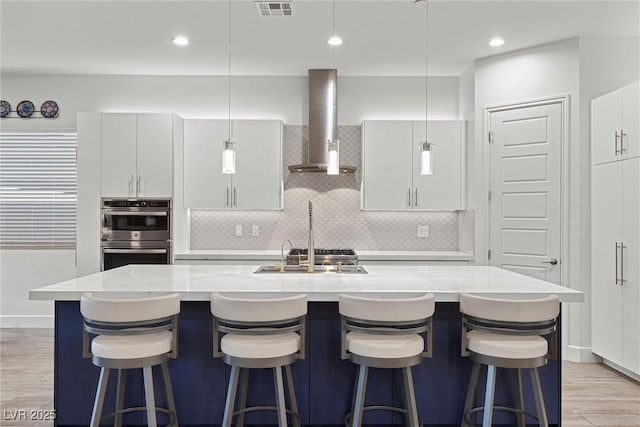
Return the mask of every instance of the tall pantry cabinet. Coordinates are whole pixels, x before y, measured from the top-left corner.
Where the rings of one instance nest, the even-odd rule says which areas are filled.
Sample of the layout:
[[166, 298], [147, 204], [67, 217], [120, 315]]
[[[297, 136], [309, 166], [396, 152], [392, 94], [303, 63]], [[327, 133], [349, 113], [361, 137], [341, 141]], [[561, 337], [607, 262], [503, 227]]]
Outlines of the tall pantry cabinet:
[[636, 378], [640, 377], [640, 109], [640, 86], [637, 82], [592, 100], [591, 131], [592, 154], [591, 185], [592, 218], [591, 243], [592, 251], [591, 274], [592, 298], [592, 342], [593, 352], [602, 357], [607, 363]]

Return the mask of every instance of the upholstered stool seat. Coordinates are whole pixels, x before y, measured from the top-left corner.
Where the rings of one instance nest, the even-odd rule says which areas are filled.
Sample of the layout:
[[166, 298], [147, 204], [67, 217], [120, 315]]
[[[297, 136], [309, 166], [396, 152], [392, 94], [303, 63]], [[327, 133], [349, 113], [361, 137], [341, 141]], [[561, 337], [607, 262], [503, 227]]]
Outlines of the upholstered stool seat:
[[[474, 361], [461, 424], [462, 427], [471, 426], [471, 413], [482, 412], [483, 427], [492, 427], [494, 410], [511, 412], [515, 414], [518, 427], [526, 427], [526, 416], [536, 419], [540, 426], [548, 426], [538, 369], [547, 363], [549, 348], [548, 342], [542, 335], [551, 335], [551, 342], [555, 346], [556, 332], [556, 318], [559, 313], [559, 302], [556, 295], [534, 300], [511, 300], [488, 298], [466, 294], [460, 294], [460, 310], [462, 314], [462, 346], [463, 355], [468, 355]], [[496, 372], [498, 368], [512, 369], [515, 375], [515, 408], [494, 405], [494, 399], [496, 383]], [[522, 387], [522, 369], [529, 369], [536, 406], [536, 416], [525, 411]], [[473, 407], [481, 365], [487, 365], [487, 378], [485, 390], [484, 405]]]
[[[221, 357], [225, 363], [231, 366], [231, 371], [226, 400], [222, 427], [231, 427], [233, 417], [236, 416], [235, 427], [244, 427], [244, 416], [247, 412], [259, 410], [277, 410], [279, 427], [287, 427], [287, 414], [291, 415], [292, 425], [300, 427], [300, 418], [292, 380], [291, 365], [295, 360], [304, 358], [305, 350], [305, 322], [307, 310], [306, 294], [274, 298], [273, 295], [226, 295], [215, 293], [211, 297], [211, 311], [213, 315], [213, 327], [214, 357]], [[276, 400], [276, 406], [246, 406], [250, 369], [267, 368], [273, 370]], [[288, 410], [285, 401], [285, 378], [290, 405]], [[240, 382], [240, 392], [237, 398], [238, 382]], [[234, 411], [237, 399], [238, 410]]]
[[[433, 295], [429, 294], [411, 298], [371, 298], [349, 295], [339, 295], [339, 309], [342, 320], [342, 359], [348, 359], [359, 366], [351, 411], [345, 418], [345, 425], [361, 427], [363, 420], [364, 412], [368, 410], [391, 410], [404, 413], [406, 417], [406, 426], [416, 427], [420, 425], [414, 391], [411, 367], [419, 364], [422, 358], [431, 355], [431, 332], [432, 318], [435, 308]], [[369, 368], [397, 368], [402, 369], [404, 408], [377, 405], [365, 406], [366, 388]]]
[[[92, 358], [93, 364], [101, 368], [90, 426], [99, 427], [103, 418], [102, 412], [110, 370], [117, 369], [117, 393], [115, 411], [107, 416], [114, 416], [114, 427], [121, 427], [123, 414], [134, 411], [146, 411], [148, 427], [157, 427], [156, 412], [165, 412], [168, 416], [167, 426], [178, 427], [177, 416], [167, 363], [168, 359], [177, 357], [177, 321], [180, 308], [180, 294], [172, 294], [148, 298], [114, 298], [94, 295], [88, 292], [81, 297], [80, 307], [84, 320], [83, 341], [84, 345], [83, 356]], [[127, 369], [142, 368], [144, 384], [145, 407], [123, 408], [124, 402]], [[158, 408], [155, 404], [153, 373], [153, 366], [160, 366], [164, 384], [167, 408]]]

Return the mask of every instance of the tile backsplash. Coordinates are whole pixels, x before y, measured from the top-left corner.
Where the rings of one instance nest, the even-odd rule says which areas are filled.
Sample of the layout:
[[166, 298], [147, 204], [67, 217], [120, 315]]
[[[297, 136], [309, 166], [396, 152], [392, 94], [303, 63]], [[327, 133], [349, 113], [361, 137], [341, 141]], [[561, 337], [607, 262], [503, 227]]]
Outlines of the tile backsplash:
[[[284, 192], [284, 211], [232, 211], [192, 210], [190, 220], [191, 249], [197, 250], [212, 249], [279, 249], [283, 239], [290, 239], [296, 247], [305, 247], [307, 243], [308, 217], [308, 200], [313, 200], [315, 241], [315, 247], [352, 248], [359, 250], [431, 250], [454, 251], [459, 248], [457, 212], [389, 212], [360, 210], [361, 130], [361, 126], [339, 126], [341, 164], [356, 166], [359, 170], [354, 174], [343, 174], [336, 176], [314, 173], [290, 173], [286, 166], [305, 162], [308, 139], [307, 126], [284, 126], [283, 144]], [[429, 236], [425, 238], [418, 237], [418, 226], [429, 226]], [[236, 225], [243, 225], [243, 237], [234, 236]], [[259, 236], [252, 236], [252, 228], [256, 224], [259, 228]]]

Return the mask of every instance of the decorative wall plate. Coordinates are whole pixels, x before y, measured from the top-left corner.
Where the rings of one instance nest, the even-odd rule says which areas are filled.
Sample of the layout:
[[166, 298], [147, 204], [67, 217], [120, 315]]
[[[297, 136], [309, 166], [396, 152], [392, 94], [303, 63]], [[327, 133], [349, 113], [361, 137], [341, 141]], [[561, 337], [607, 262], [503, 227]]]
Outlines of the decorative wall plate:
[[40, 109], [40, 112], [44, 118], [53, 118], [57, 117], [59, 109], [58, 104], [54, 101], [50, 100], [46, 100], [48, 101], [43, 102]]
[[4, 100], [0, 100], [0, 117], [2, 117], [3, 118], [8, 116], [11, 110], [11, 106], [8, 102]]
[[19, 116], [25, 118], [31, 117], [35, 109], [34, 105], [31, 101], [25, 100], [21, 102], [18, 105], [16, 110]]

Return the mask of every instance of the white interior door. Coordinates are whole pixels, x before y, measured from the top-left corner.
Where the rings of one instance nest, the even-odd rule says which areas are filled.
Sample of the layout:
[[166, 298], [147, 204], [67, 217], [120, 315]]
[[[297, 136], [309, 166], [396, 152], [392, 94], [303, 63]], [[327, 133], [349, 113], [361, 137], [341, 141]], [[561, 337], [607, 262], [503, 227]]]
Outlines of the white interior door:
[[490, 203], [490, 264], [555, 283], [560, 283], [561, 227], [561, 184], [562, 108], [560, 102], [543, 105], [509, 109], [490, 113], [489, 129], [493, 136], [490, 151], [491, 198]]

